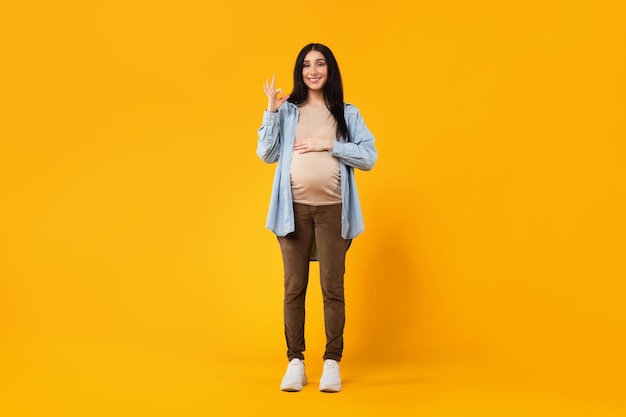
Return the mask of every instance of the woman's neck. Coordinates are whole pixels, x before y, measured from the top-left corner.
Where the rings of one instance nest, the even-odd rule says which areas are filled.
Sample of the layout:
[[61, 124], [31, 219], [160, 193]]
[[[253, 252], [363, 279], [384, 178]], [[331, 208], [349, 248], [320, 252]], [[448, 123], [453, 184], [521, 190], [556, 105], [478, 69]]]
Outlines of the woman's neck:
[[315, 91], [309, 90], [308, 93], [307, 97], [305, 101], [306, 104], [316, 106], [324, 106], [326, 105], [322, 91]]

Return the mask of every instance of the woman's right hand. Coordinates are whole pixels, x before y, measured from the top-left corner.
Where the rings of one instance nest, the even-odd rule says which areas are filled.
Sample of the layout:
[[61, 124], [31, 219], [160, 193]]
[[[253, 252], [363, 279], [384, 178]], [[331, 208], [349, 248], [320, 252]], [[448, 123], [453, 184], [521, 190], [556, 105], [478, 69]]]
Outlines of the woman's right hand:
[[[267, 110], [271, 112], [276, 112], [281, 105], [289, 98], [289, 96], [285, 96], [281, 88], [275, 89], [275, 83], [276, 77], [277, 76], [273, 75], [271, 84], [267, 78], [264, 88], [265, 93], [268, 97], [268, 105]], [[280, 98], [276, 97], [280, 93]]]

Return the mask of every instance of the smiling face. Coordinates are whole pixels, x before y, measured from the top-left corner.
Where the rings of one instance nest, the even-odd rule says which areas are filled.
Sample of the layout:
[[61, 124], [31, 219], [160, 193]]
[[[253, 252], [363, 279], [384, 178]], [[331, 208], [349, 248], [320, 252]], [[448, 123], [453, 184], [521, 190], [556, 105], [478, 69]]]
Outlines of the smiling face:
[[305, 84], [309, 90], [321, 92], [328, 78], [328, 68], [326, 60], [324, 56], [320, 51], [312, 50], [305, 55], [302, 71], [302, 76]]

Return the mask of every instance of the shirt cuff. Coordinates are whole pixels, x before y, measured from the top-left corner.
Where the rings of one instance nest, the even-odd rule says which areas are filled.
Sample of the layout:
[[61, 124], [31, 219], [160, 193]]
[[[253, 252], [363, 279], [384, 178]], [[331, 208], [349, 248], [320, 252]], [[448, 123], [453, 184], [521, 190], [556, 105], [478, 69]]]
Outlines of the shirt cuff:
[[331, 150], [329, 151], [331, 156], [335, 156], [336, 157], [342, 154], [344, 150], [344, 143], [337, 141], [333, 141], [333, 146]]
[[271, 112], [265, 109], [263, 119], [263, 123], [270, 126], [274, 124], [276, 120], [278, 113], [279, 112]]

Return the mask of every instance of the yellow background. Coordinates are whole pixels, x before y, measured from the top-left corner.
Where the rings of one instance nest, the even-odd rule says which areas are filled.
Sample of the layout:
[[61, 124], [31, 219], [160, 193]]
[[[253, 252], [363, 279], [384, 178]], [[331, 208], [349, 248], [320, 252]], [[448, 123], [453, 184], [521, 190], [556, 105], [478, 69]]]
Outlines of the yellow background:
[[[0, 14], [0, 277], [0, 413], [9, 416], [389, 415], [464, 416], [543, 415], [624, 416], [626, 246], [625, 9], [623, 1], [340, 1], [292, 2], [114, 1], [19, 1], [3, 5]], [[372, 172], [357, 174], [367, 230], [350, 248], [346, 281], [348, 319], [341, 395], [317, 393], [324, 339], [317, 264], [312, 267], [307, 320], [307, 366], [311, 384], [300, 394], [284, 394], [277, 389], [286, 364], [282, 327], [282, 267], [276, 239], [264, 226], [273, 170], [254, 155], [265, 99], [261, 85], [274, 72], [280, 86], [289, 92], [296, 53], [308, 42], [323, 42], [333, 49], [342, 70], [346, 100], [357, 105], [378, 141], [379, 161]]]

